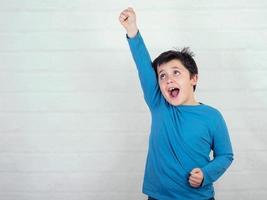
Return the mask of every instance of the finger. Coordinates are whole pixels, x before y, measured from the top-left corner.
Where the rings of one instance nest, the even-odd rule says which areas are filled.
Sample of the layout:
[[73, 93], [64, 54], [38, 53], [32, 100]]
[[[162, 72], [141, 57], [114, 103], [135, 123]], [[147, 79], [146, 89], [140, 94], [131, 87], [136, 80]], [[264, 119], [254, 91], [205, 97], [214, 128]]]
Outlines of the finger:
[[126, 14], [122, 12], [119, 17], [121, 20], [126, 20], [128, 18], [128, 14], [127, 16]]
[[132, 14], [136, 14], [135, 13], [133, 9], [133, 8], [130, 7], [126, 10], [130, 13]]
[[189, 182], [191, 186], [197, 188], [195, 187], [199, 187], [199, 184], [192, 181], [189, 181]]
[[193, 177], [191, 176], [190, 175], [189, 180], [192, 180], [200, 182], [201, 179], [197, 177]]
[[189, 179], [189, 182], [193, 184], [199, 184], [199, 181], [191, 179]]
[[128, 18], [127, 16], [123, 15], [119, 17], [119, 19], [121, 23], [125, 22]]
[[132, 11], [134, 11], [132, 7], [128, 7], [127, 10]]
[[125, 18], [120, 16], [119, 19], [120, 22], [124, 22], [127, 18], [125, 20]]
[[126, 15], [127, 16], [131, 15], [131, 11], [127, 9], [123, 11], [122, 14]]
[[191, 174], [190, 177], [192, 177], [200, 179], [202, 178], [202, 175], [198, 173], [199, 174], [194, 173], [196, 174]]
[[129, 16], [127, 14], [123, 13], [121, 13], [120, 16], [121, 18], [125, 19]]
[[121, 22], [123, 24], [125, 21], [123, 18], [119, 17], [120, 24]]
[[195, 168], [189, 173], [192, 174], [193, 174], [201, 172], [201, 169], [197, 168]]
[[200, 185], [200, 181], [192, 179], [189, 179], [189, 182], [190, 184], [199, 186]]
[[200, 179], [190, 178], [189, 181], [196, 183], [200, 185], [202, 181], [202, 179]]

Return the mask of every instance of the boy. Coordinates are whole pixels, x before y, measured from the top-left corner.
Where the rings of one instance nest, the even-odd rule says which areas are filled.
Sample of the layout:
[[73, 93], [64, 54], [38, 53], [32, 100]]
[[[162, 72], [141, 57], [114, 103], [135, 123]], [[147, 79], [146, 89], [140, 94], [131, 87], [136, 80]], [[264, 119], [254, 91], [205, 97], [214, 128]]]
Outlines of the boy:
[[[127, 37], [133, 58], [136, 64], [145, 100], [151, 112], [152, 121], [143, 187], [143, 193], [148, 194], [148, 199], [167, 200], [207, 200], [214, 199], [214, 193], [213, 182], [217, 180], [226, 170], [230, 165], [233, 159], [233, 154], [230, 140], [225, 122], [219, 111], [209, 106], [196, 101], [194, 94], [198, 78], [198, 71], [197, 66], [188, 49], [184, 49], [181, 51], [167, 51], [158, 56], [152, 63], [148, 52], [136, 24], [136, 16], [132, 7], [122, 11], [119, 17], [120, 22], [127, 32]], [[209, 156], [211, 151], [213, 151], [213, 157], [212, 161]]]

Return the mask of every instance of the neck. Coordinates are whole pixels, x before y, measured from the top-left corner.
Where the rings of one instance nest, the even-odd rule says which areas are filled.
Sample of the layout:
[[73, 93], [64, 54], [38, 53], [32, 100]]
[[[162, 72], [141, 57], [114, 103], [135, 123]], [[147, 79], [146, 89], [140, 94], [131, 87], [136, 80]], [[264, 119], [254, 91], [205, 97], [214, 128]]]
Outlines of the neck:
[[188, 99], [189, 100], [182, 105], [197, 105], [201, 104], [197, 101], [196, 101], [194, 93], [192, 93], [191, 97]]
[[200, 103], [194, 100], [194, 101], [187, 102], [181, 105], [199, 105]]

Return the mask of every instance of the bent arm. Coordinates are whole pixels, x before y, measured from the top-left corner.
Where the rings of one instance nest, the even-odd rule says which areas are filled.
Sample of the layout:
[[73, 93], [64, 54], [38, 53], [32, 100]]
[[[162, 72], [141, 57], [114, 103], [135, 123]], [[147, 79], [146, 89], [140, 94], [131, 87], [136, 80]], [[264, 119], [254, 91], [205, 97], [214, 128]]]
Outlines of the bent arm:
[[212, 183], [216, 181], [227, 169], [231, 164], [233, 160], [233, 152], [230, 139], [226, 125], [224, 120], [221, 115], [220, 117], [220, 121], [216, 128], [214, 132], [213, 141], [213, 145], [214, 159], [211, 161], [205, 166], [202, 169], [204, 176], [204, 180], [202, 184], [202, 186], [204, 186]]

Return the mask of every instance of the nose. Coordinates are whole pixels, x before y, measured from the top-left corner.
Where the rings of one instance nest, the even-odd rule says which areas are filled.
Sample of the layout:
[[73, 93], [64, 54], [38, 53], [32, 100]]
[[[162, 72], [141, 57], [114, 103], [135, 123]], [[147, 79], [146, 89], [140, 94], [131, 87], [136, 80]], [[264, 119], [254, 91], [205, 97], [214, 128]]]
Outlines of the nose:
[[170, 78], [167, 79], [167, 84], [173, 83], [173, 80]]

